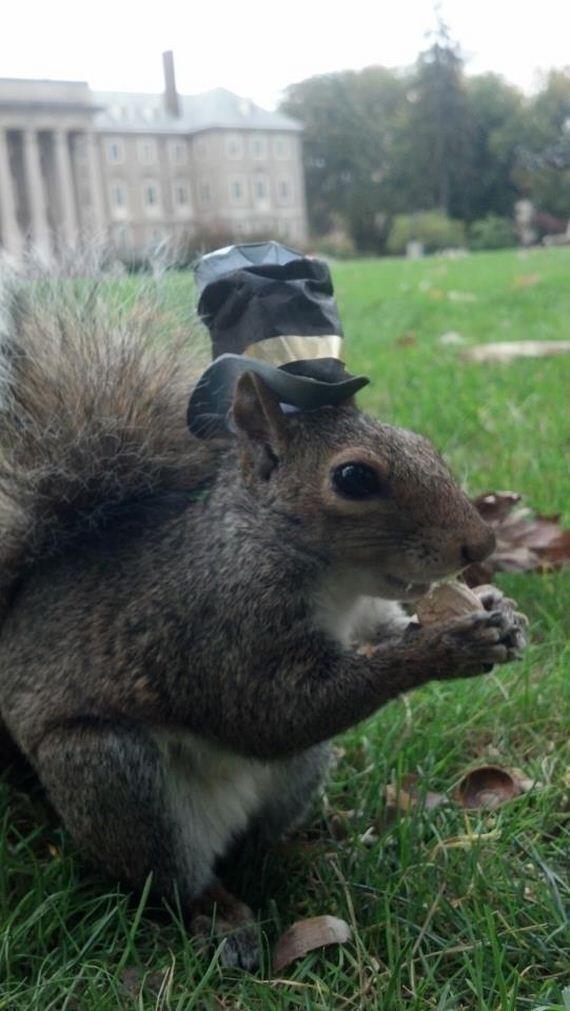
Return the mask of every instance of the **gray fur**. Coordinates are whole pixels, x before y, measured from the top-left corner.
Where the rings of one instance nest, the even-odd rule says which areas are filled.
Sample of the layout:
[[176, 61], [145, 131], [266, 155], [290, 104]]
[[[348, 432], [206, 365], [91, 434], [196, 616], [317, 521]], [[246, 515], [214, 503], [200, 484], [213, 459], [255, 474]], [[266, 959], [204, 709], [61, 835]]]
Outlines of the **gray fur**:
[[[492, 547], [492, 537], [434, 449], [421, 437], [368, 419], [352, 405], [285, 417], [266, 390], [247, 377], [241, 379], [234, 407], [235, 437], [216, 444], [197, 443], [184, 430], [184, 410], [192, 372], [184, 352], [156, 343], [166, 319], [156, 308], [141, 315], [136, 305], [115, 325], [97, 294], [49, 311], [15, 303], [6, 340], [4, 394], [0, 416], [0, 557], [4, 618], [0, 634], [0, 714], [9, 732], [33, 764], [75, 841], [115, 874], [140, 888], [150, 871], [160, 894], [180, 894], [197, 930], [211, 929], [212, 917], [195, 909], [208, 896], [226, 910], [218, 922], [238, 928], [239, 941], [227, 946], [227, 960], [251, 966], [256, 958], [246, 910], [219, 889], [213, 866], [235, 841], [251, 834], [274, 839], [301, 816], [327, 765], [328, 740], [399, 694], [431, 679], [471, 675], [517, 656], [525, 638], [515, 615], [494, 599], [492, 612], [427, 630], [413, 629], [396, 599], [414, 585], [460, 569], [466, 546], [482, 558]], [[374, 460], [391, 484], [387, 498], [363, 505], [338, 501], [330, 490], [329, 467], [346, 452]], [[373, 655], [355, 653], [351, 644], [366, 637], [378, 642]]]

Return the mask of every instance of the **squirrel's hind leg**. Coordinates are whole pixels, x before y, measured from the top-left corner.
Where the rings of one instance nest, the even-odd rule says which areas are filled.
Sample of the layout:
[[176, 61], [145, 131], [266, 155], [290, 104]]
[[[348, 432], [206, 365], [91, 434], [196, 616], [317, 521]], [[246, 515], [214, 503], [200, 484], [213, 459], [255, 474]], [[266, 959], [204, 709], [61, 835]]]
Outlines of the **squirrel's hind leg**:
[[153, 891], [174, 903], [178, 894], [191, 931], [218, 945], [224, 939], [220, 954], [220, 964], [253, 969], [259, 964], [259, 939], [252, 912], [222, 888], [213, 874], [214, 856], [205, 825], [195, 825], [189, 833], [188, 814], [175, 810], [167, 781], [168, 767], [163, 755], [151, 736], [137, 726], [89, 718], [71, 722], [54, 729], [41, 742], [35, 757], [36, 769], [55, 807], [81, 850], [106, 867], [117, 878], [141, 889], [152, 872]]
[[309, 812], [316, 793], [324, 780], [331, 761], [332, 748], [330, 742], [324, 742], [289, 758], [274, 763], [273, 770], [274, 789], [272, 797], [265, 803], [251, 824], [250, 833], [255, 840], [256, 845], [263, 845], [278, 841], [286, 832], [302, 824]]

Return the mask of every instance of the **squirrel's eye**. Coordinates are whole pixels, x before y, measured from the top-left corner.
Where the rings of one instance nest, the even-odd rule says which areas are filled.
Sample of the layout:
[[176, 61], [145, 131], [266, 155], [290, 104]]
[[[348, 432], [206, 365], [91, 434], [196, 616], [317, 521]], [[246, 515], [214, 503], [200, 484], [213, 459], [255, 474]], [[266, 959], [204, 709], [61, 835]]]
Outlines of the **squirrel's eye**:
[[371, 467], [365, 464], [357, 462], [347, 462], [335, 468], [332, 472], [332, 483], [334, 490], [345, 497], [355, 499], [363, 499], [385, 493], [377, 472]]

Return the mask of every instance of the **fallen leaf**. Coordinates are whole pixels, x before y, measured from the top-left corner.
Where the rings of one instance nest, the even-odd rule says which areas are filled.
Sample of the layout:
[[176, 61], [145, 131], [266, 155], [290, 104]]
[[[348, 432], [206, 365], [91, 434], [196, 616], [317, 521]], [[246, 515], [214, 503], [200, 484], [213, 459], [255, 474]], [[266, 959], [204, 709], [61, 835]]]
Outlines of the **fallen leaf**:
[[540, 281], [540, 273], [533, 273], [526, 275], [520, 275], [515, 278], [511, 286], [512, 290], [519, 290], [534, 286]]
[[468, 585], [472, 587], [490, 580], [495, 571], [517, 572], [560, 568], [570, 560], [570, 529], [561, 528], [558, 515], [542, 516], [521, 504], [521, 497], [518, 493], [507, 491], [502, 492], [488, 492], [474, 499], [473, 503], [483, 517], [493, 528], [496, 538], [496, 546], [492, 555], [483, 562], [469, 566], [462, 574]]
[[477, 297], [474, 293], [470, 292], [453, 291], [449, 291], [447, 295], [448, 300], [455, 302], [469, 302], [471, 303], [477, 301]]
[[426, 810], [432, 810], [448, 802], [448, 798], [445, 794], [429, 791], [422, 791], [418, 775], [413, 773], [403, 776], [400, 785], [387, 784], [385, 788], [385, 798], [387, 806], [396, 809], [407, 811], [422, 804]]
[[368, 848], [372, 848], [378, 841], [379, 837], [375, 826], [371, 826], [358, 838], [361, 844]]
[[415, 331], [411, 331], [403, 334], [396, 338], [394, 342], [397, 346], [402, 347], [408, 347], [413, 346], [417, 344], [417, 337]]
[[500, 838], [500, 833], [496, 828], [484, 833], [472, 832], [440, 840], [433, 848], [430, 855], [431, 860], [440, 852], [452, 849], [467, 849], [477, 843], [484, 842]]
[[474, 499], [473, 503], [486, 521], [490, 522], [502, 520], [509, 514], [514, 505], [521, 501], [521, 494], [509, 491], [500, 491], [498, 492], [487, 492]]
[[480, 363], [490, 362], [495, 363], [505, 363], [520, 357], [527, 357], [536, 358], [570, 353], [570, 341], [565, 340], [555, 341], [546, 341], [519, 341], [491, 343], [474, 346], [462, 352], [461, 357], [466, 361]]
[[454, 798], [459, 805], [465, 808], [472, 809], [484, 808], [489, 810], [493, 810], [527, 791], [534, 785], [533, 781], [528, 779], [520, 769], [507, 768], [496, 765], [486, 765], [474, 769], [465, 774], [458, 784], [454, 793]]
[[439, 336], [439, 344], [443, 346], [458, 346], [463, 344], [466, 342], [464, 337], [459, 333], [455, 331], [448, 331]]
[[329, 915], [322, 915], [296, 922], [280, 937], [275, 946], [273, 954], [273, 968], [275, 972], [280, 972], [294, 961], [304, 956], [314, 949], [334, 944], [343, 944], [351, 940], [351, 930], [347, 922], [337, 917]]

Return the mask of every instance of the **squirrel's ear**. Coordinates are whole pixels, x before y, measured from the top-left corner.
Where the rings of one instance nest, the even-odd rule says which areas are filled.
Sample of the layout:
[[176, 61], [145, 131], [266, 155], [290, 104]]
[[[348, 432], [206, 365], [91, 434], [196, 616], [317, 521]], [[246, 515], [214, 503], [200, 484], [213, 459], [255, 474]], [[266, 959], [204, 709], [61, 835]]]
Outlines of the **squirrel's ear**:
[[284, 447], [286, 422], [277, 397], [261, 379], [253, 373], [247, 372], [239, 377], [234, 395], [231, 414], [233, 422], [238, 432], [244, 434], [251, 442], [270, 447], [276, 455]]

